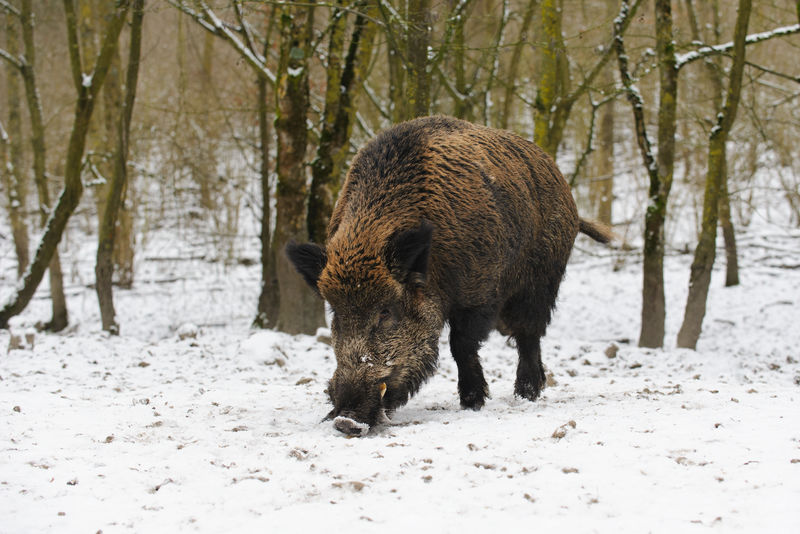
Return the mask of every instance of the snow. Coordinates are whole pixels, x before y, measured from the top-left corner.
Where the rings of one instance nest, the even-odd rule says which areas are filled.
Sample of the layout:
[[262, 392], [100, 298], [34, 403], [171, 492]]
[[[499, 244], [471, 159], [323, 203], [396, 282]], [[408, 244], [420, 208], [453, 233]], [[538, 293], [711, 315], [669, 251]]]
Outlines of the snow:
[[[665, 349], [638, 349], [642, 265], [639, 251], [609, 250], [579, 236], [559, 297], [558, 308], [543, 344], [543, 359], [554, 380], [535, 404], [513, 397], [517, 353], [507, 340], [495, 332], [480, 350], [491, 397], [480, 412], [460, 410], [457, 393], [457, 372], [443, 331], [438, 372], [407, 405], [359, 438], [344, 436], [325, 417], [331, 409], [325, 389], [336, 365], [332, 348], [317, 338], [250, 329], [259, 290], [259, 265], [224, 261], [221, 243], [187, 227], [154, 229], [140, 242], [134, 289], [114, 291], [122, 337], [101, 333], [92, 275], [95, 240], [72, 224], [61, 251], [72, 327], [60, 334], [33, 333], [30, 326], [49, 317], [45, 286], [0, 340], [0, 532], [199, 532], [326, 529], [353, 532], [401, 532], [410, 528], [441, 532], [531, 528], [572, 532], [709, 532], [790, 532], [800, 523], [800, 331], [797, 327], [800, 274], [800, 231], [788, 225], [774, 190], [757, 187], [751, 225], [738, 231], [742, 285], [722, 288], [723, 251], [719, 251], [698, 351], [674, 348], [683, 312], [692, 256], [673, 252], [696, 231], [690, 215], [677, 213], [667, 229], [672, 247], [665, 260], [667, 316]], [[10, 296], [15, 275], [12, 246], [0, 248], [0, 301]], [[645, 188], [615, 205], [626, 219], [647, 204]], [[247, 227], [248, 241], [231, 245], [236, 257], [258, 258], [257, 233]], [[22, 348], [6, 351], [14, 334]]]
[[[685, 65], [706, 56], [722, 53], [733, 49], [735, 43], [731, 42], [710, 46], [704, 46], [696, 50], [682, 54], [676, 55], [676, 68], [679, 69]], [[746, 44], [754, 44], [777, 37], [794, 34], [800, 32], [800, 24], [795, 24], [776, 28], [772, 30], [762, 32], [748, 35], [745, 40]]]
[[[443, 334], [439, 371], [411, 402], [362, 438], [347, 439], [328, 421], [320, 422], [330, 409], [324, 390], [335, 364], [332, 348], [310, 337], [249, 330], [247, 308], [236, 315], [231, 309], [257, 296], [257, 267], [220, 274], [208, 263], [199, 280], [160, 284], [157, 296], [148, 285], [118, 295], [123, 337], [110, 337], [98, 331], [91, 292], [70, 298], [77, 327], [64, 335], [37, 334], [33, 349], [12, 350], [0, 357], [0, 506], [5, 511], [2, 532], [250, 531], [267, 524], [275, 531], [317, 527], [367, 531], [378, 525], [394, 533], [424, 523], [432, 532], [521, 526], [537, 517], [537, 527], [585, 531], [704, 531], [719, 526], [728, 531], [790, 531], [800, 519], [800, 425], [800, 358], [796, 311], [800, 271], [783, 266], [798, 263], [800, 234], [775, 230], [743, 238], [741, 287], [722, 289], [715, 277], [699, 352], [673, 348], [685, 296], [690, 256], [669, 256], [665, 268], [668, 292], [667, 349], [637, 349], [641, 263], [637, 259], [602, 250], [581, 237], [560, 295], [558, 312], [543, 344], [544, 361], [556, 380], [535, 404], [513, 397], [516, 353], [503, 337], [493, 333], [481, 353], [492, 396], [481, 412], [460, 410], [456, 392], [457, 373]], [[200, 304], [202, 286], [221, 293], [216, 310]], [[14, 331], [23, 330], [34, 314], [18, 318]], [[9, 332], [1, 331], [0, 346], [8, 344]]]

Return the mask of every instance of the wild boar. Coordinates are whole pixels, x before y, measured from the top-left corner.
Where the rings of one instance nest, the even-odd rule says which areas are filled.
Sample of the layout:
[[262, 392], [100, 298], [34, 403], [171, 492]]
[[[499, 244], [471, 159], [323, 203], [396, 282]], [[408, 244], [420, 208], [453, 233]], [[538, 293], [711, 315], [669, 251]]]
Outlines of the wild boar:
[[573, 244], [579, 231], [602, 243], [612, 238], [607, 228], [579, 218], [570, 188], [551, 158], [534, 144], [510, 132], [480, 126], [452, 118], [439, 116], [415, 119], [390, 128], [365, 145], [354, 158], [331, 218], [325, 245], [288, 243], [286, 253], [298, 272], [332, 308], [332, 337], [337, 366], [327, 390], [334, 408], [329, 415], [338, 430], [351, 435], [363, 435], [386, 414], [405, 404], [437, 367], [439, 337], [446, 322], [450, 327], [450, 349], [458, 369], [458, 390], [462, 407], [479, 411], [489, 393], [477, 351], [494, 327], [515, 339], [519, 357], [514, 390], [516, 395], [534, 401], [545, 383], [539, 340], [545, 333]]

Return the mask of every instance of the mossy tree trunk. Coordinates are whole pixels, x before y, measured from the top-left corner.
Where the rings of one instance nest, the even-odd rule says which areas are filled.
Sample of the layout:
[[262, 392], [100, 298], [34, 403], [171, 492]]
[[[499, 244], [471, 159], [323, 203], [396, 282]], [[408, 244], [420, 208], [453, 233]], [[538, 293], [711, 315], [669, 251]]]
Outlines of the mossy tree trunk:
[[683, 322], [677, 338], [678, 347], [694, 349], [701, 333], [712, 269], [715, 260], [718, 214], [726, 168], [726, 143], [735, 120], [740, 97], [745, 60], [745, 43], [752, 5], [751, 0], [740, 0], [738, 10], [734, 34], [733, 62], [730, 72], [728, 86], [723, 107], [709, 138], [708, 168], [703, 207], [702, 228], [691, 269], [689, 288]]
[[624, 14], [628, 21], [632, 18], [641, 2], [637, 0], [632, 6], [627, 0], [623, 0], [620, 15], [614, 22], [614, 50], [617, 57], [620, 76], [627, 98], [632, 108], [637, 142], [649, 180], [649, 203], [646, 209], [643, 260], [642, 318], [639, 345], [646, 347], [662, 347], [664, 338], [665, 306], [663, 271], [664, 241], [664, 223], [674, 167], [677, 89], [677, 70], [672, 28], [671, 4], [669, 0], [655, 0], [657, 58], [660, 77], [658, 119], [658, 157], [654, 156], [652, 145], [647, 133], [644, 112], [644, 101], [630, 74], [620, 18]]
[[308, 206], [307, 222], [310, 242], [325, 243], [327, 228], [342, 181], [345, 161], [348, 154], [355, 112], [355, 88], [359, 85], [371, 58], [373, 42], [377, 27], [373, 20], [377, 10], [372, 6], [367, 6], [366, 14], [357, 14], [347, 50], [345, 55], [345, 11], [341, 10], [334, 13], [327, 56], [325, 106], [319, 142], [315, 159], [311, 164], [312, 180]]
[[659, 95], [656, 168], [654, 173], [650, 173], [649, 202], [645, 215], [642, 306], [642, 320], [639, 343], [643, 347], [663, 347], [666, 312], [663, 266], [665, 241], [664, 230], [668, 201], [673, 179], [675, 155], [675, 138], [677, 123], [676, 113], [678, 94], [678, 73], [676, 62], [671, 0], [655, 0], [656, 55], [659, 73]]
[[564, 69], [568, 67], [565, 58], [565, 48], [562, 35], [562, 0], [543, 0], [540, 7], [541, 26], [546, 45], [541, 51], [540, 74], [535, 103], [534, 132], [534, 141], [548, 153], [555, 157], [560, 139], [560, 132], [556, 131], [561, 125], [554, 122], [559, 118], [554, 115], [558, 112], [557, 102], [563, 99], [568, 89], [566, 86], [567, 74]]
[[[726, 270], [725, 287], [739, 285], [738, 256], [734, 226], [731, 217], [729, 189], [728, 185], [727, 156], [723, 163], [724, 171], [720, 192], [719, 221], [723, 234], [726, 256]], [[719, 56], [712, 58], [708, 58], [702, 63], [713, 92], [712, 96], [713, 116], [716, 117], [722, 110], [724, 93], [723, 68]], [[702, 38], [693, 0], [685, 0], [693, 41], [702, 42]], [[712, 11], [712, 29], [715, 42], [721, 42], [721, 27], [719, 1], [713, 0], [710, 7]]]
[[277, 329], [294, 334], [313, 334], [319, 326], [324, 325], [324, 310], [322, 302], [305, 283], [300, 275], [295, 272], [284, 252], [285, 246], [289, 240], [306, 241], [308, 237], [306, 202], [308, 191], [305, 158], [308, 140], [307, 116], [309, 109], [309, 67], [314, 15], [314, 6], [302, 5], [292, 2], [283, 6], [281, 12], [281, 35], [280, 58], [277, 76], [276, 107], [277, 159], [276, 224], [273, 244], [280, 295], [280, 309], [277, 324]]
[[431, 75], [429, 67], [428, 50], [430, 44], [432, 19], [431, 0], [408, 0], [408, 30], [407, 43], [408, 73], [406, 97], [408, 101], [410, 116], [415, 117], [428, 115], [430, 108], [430, 95]]
[[[535, 103], [534, 132], [534, 141], [555, 159], [572, 110], [577, 101], [594, 87], [594, 82], [610, 60], [616, 48], [614, 44], [604, 47], [597, 61], [586, 73], [574, 89], [570, 89], [569, 59], [561, 32], [562, 22], [562, 0], [546, 0], [541, 2], [541, 30], [548, 46], [543, 52], [540, 77]], [[628, 1], [623, 1], [618, 16], [614, 19], [615, 35], [622, 39], [636, 11], [643, 0], [635, 0], [631, 7]]]
[[107, 194], [98, 232], [98, 245], [95, 269], [96, 279], [96, 289], [101, 315], [102, 329], [115, 335], [119, 335], [119, 325], [117, 321], [113, 301], [112, 279], [114, 270], [113, 251], [115, 246], [118, 218], [127, 182], [127, 162], [129, 147], [129, 135], [137, 84], [140, 59], [142, 27], [144, 12], [144, 0], [134, 0], [124, 98], [118, 111], [116, 126], [116, 145], [113, 157], [114, 166], [111, 180], [106, 189]]
[[381, 17], [387, 42], [386, 47], [389, 80], [388, 89], [391, 117], [392, 122], [397, 123], [411, 118], [410, 106], [406, 97], [407, 70], [406, 65], [408, 61], [407, 52], [407, 9], [408, 0], [396, 0], [392, 2], [378, 2], [378, 7]]
[[[10, 318], [24, 310], [35, 292], [53, 256], [68, 221], [78, 204], [82, 195], [81, 168], [89, 126], [95, 103], [109, 68], [112, 56], [118, 44], [118, 39], [126, 18], [130, 2], [123, 0], [117, 3], [109, 22], [97, 59], [89, 74], [83, 70], [74, 3], [70, 0], [64, 0], [70, 61], [73, 82], [77, 93], [73, 125], [69, 140], [65, 165], [65, 185], [51, 214], [33, 260], [25, 274], [20, 288], [0, 311], [0, 328], [7, 328]], [[23, 2], [23, 11], [29, 1]]]

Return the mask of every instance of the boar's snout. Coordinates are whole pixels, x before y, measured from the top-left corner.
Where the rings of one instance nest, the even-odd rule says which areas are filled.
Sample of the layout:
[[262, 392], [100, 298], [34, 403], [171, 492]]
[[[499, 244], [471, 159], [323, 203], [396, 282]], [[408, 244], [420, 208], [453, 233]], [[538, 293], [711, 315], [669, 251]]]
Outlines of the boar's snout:
[[349, 436], [360, 437], [366, 435], [369, 430], [369, 424], [360, 422], [352, 418], [353, 413], [345, 412], [334, 419], [334, 427], [341, 432]]

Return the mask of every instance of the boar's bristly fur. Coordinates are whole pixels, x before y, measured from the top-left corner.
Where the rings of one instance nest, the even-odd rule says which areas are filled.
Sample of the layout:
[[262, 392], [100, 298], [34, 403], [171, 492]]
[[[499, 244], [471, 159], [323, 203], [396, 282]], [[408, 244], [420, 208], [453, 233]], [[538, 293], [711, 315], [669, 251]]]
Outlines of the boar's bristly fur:
[[579, 218], [568, 184], [550, 157], [536, 145], [509, 132], [487, 128], [447, 117], [428, 117], [405, 122], [383, 132], [361, 149], [354, 159], [331, 218], [326, 245], [290, 243], [286, 254], [307, 282], [330, 304], [333, 313], [332, 334], [337, 366], [328, 388], [338, 429], [349, 434], [360, 433], [364, 423], [372, 427], [384, 413], [405, 404], [435, 370], [438, 357], [438, 339], [446, 321], [450, 326], [450, 348], [458, 368], [458, 390], [463, 408], [480, 409], [489, 393], [478, 356], [478, 348], [494, 327], [515, 338], [519, 357], [514, 393], [529, 400], [536, 400], [545, 382], [540, 347], [576, 235], [579, 231], [603, 243], [612, 237], [606, 227]]

